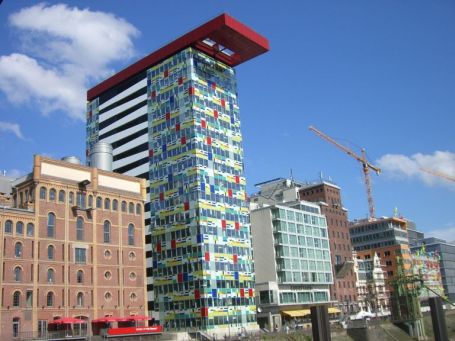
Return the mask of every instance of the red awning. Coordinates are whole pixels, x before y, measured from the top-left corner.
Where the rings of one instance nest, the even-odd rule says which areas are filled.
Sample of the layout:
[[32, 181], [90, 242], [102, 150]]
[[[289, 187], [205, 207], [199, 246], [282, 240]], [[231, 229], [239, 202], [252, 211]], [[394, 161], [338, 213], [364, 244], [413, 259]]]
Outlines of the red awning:
[[87, 323], [87, 321], [80, 319], [68, 317], [63, 317], [65, 318], [62, 318], [50, 321], [48, 324], [80, 324]]
[[128, 316], [127, 319], [130, 320], [139, 321], [148, 320], [152, 320], [153, 318], [147, 316], [139, 315], [135, 315], [131, 316]]

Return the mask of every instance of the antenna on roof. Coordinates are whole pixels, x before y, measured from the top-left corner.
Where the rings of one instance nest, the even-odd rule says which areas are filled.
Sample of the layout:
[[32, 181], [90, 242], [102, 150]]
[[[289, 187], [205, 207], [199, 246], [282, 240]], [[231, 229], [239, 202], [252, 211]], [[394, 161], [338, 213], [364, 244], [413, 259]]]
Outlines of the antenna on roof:
[[320, 180], [322, 183], [323, 179], [323, 173], [321, 170], [319, 173]]
[[395, 207], [394, 210], [393, 216], [396, 218], [399, 216], [398, 207]]

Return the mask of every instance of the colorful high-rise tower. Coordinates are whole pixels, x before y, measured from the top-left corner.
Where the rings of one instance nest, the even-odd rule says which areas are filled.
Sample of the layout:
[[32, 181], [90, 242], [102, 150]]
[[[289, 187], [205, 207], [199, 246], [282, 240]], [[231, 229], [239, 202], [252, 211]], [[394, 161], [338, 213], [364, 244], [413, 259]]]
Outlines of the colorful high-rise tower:
[[170, 328], [195, 327], [210, 329], [221, 326], [230, 327], [255, 325], [254, 278], [249, 217], [243, 172], [243, 153], [235, 71], [233, 67], [268, 50], [268, 40], [226, 14], [222, 14], [139, 61], [88, 91], [87, 132], [87, 153], [91, 150], [95, 142], [104, 141], [113, 144], [114, 171], [143, 177], [149, 180], [149, 200], [146, 206], [147, 244], [148, 286], [150, 308], [159, 313], [160, 322]]

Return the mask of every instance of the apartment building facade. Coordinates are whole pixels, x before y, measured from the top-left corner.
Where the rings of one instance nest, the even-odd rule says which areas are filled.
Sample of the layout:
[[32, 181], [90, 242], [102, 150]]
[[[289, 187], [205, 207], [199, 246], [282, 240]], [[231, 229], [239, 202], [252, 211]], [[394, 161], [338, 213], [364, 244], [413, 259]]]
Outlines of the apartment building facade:
[[0, 339], [7, 340], [27, 334], [36, 336], [45, 335], [49, 323], [57, 318], [70, 317], [85, 320], [88, 327], [93, 319], [106, 316], [119, 316], [144, 315], [147, 311], [145, 278], [143, 211], [145, 196], [145, 182], [140, 179], [35, 155], [32, 173], [13, 182], [12, 204], [0, 207], [0, 236], [2, 241], [0, 286], [2, 290], [0, 314]]
[[366, 311], [380, 315], [385, 315], [390, 313], [390, 293], [386, 284], [387, 274], [383, 268], [380, 259], [376, 253], [372, 259], [362, 259], [354, 252], [353, 258], [354, 262], [354, 272], [356, 276], [356, 285], [358, 305], [361, 310]]

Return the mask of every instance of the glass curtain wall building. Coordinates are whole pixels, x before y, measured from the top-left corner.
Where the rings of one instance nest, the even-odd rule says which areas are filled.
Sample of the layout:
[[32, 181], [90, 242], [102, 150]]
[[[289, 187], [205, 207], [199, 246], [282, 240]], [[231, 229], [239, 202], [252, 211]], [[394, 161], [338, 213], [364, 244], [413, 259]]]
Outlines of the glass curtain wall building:
[[[254, 303], [254, 276], [249, 219], [243, 172], [243, 154], [235, 71], [233, 67], [268, 50], [267, 40], [229, 16], [223, 14], [155, 52], [89, 91], [88, 151], [100, 137], [97, 122], [102, 121], [102, 96], [118, 86], [117, 94], [109, 100], [109, 107], [116, 112], [109, 119], [116, 134], [128, 145], [129, 130], [135, 139], [143, 127], [143, 119], [137, 113], [139, 128], [131, 130], [133, 123], [124, 123], [122, 113], [137, 105], [137, 110], [142, 110], [144, 95], [146, 98], [147, 132], [147, 153], [149, 189], [149, 200], [147, 205], [149, 233], [147, 238], [148, 284], [150, 305], [159, 315], [159, 322], [170, 329], [192, 327], [212, 329], [218, 326], [252, 326], [256, 324], [256, 309]], [[138, 155], [130, 167], [140, 164], [144, 158]], [[116, 127], [115, 114], [120, 122]]]
[[330, 299], [330, 286], [333, 282], [331, 260], [326, 218], [321, 214], [318, 205], [301, 201], [281, 205], [251, 204], [251, 219], [254, 247], [254, 259], [256, 279], [256, 288], [259, 292], [258, 299], [258, 322], [262, 328], [271, 330], [281, 327], [284, 323], [282, 317], [289, 323], [289, 317], [303, 318], [309, 314], [309, 306], [316, 304], [328, 303]]
[[[304, 284], [309, 283], [323, 286], [333, 283], [331, 268], [329, 244], [325, 217], [321, 216], [318, 208], [307, 205], [299, 204], [288, 208], [277, 206], [272, 209], [273, 229], [275, 241], [275, 251], [277, 266], [278, 283], [287, 284]], [[327, 289], [322, 286], [323, 290], [309, 290], [305, 293], [294, 295], [290, 295], [292, 299], [286, 298], [286, 292], [280, 299], [281, 303], [296, 303], [325, 302], [329, 301], [329, 294]]]
[[[252, 217], [254, 242], [261, 245], [266, 244], [268, 240], [272, 241], [271, 245], [256, 252], [255, 261], [258, 282], [272, 281], [285, 285], [308, 285], [300, 292], [294, 289], [288, 292], [281, 290], [279, 297], [280, 303], [296, 303], [329, 302], [329, 284], [333, 283], [328, 235], [327, 231], [326, 218], [320, 214], [319, 207], [313, 206], [309, 203], [304, 204], [298, 203], [291, 206], [277, 205], [263, 207], [252, 210]], [[260, 254], [264, 252], [271, 255]], [[275, 249], [270, 253], [270, 248]]]

